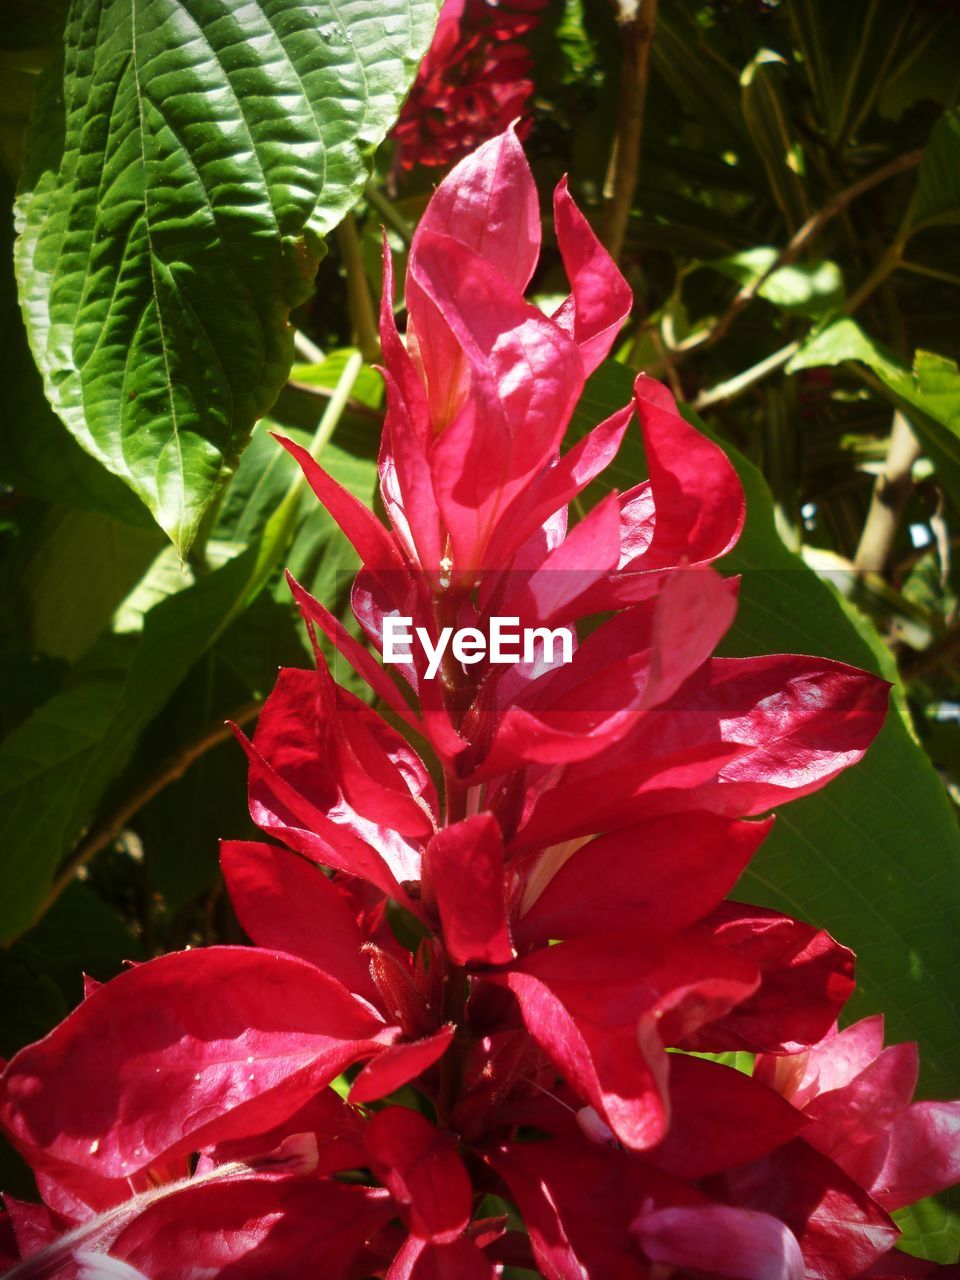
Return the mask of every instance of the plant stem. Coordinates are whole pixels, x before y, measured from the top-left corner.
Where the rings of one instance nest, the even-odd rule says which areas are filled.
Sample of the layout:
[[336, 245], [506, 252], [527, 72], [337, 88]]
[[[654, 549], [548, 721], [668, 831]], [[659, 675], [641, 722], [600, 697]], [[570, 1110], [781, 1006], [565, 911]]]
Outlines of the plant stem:
[[[40, 918], [73, 880], [79, 870], [97, 854], [115, 841], [133, 817], [168, 786], [180, 779], [199, 758], [232, 736], [230, 724], [220, 722], [206, 728], [193, 740], [185, 744], [163, 762], [155, 772], [139, 783], [127, 797], [121, 801], [113, 811], [94, 826], [74, 849], [59, 871], [48, 894], [38, 909], [34, 922]], [[258, 715], [262, 705], [261, 700], [252, 700], [234, 710], [227, 718], [237, 724], [247, 723]]]
[[439, 1064], [439, 1086], [436, 1100], [438, 1119], [443, 1123], [449, 1124], [451, 1113], [462, 1091], [469, 1048], [469, 1041], [464, 1030], [466, 1005], [469, 994], [469, 980], [466, 972], [461, 966], [451, 965], [444, 977], [442, 1017], [445, 1023], [452, 1023], [456, 1028], [454, 1038]]
[[311, 364], [318, 365], [324, 362], [325, 358], [324, 352], [305, 334], [299, 330], [294, 331], [294, 344], [295, 352], [299, 359]]
[[458, 779], [445, 772], [444, 777], [444, 826], [450, 826], [464, 819], [467, 815], [467, 802], [468, 788]]
[[356, 222], [353, 213], [348, 213], [337, 230], [338, 242], [346, 271], [349, 310], [359, 347], [365, 361], [371, 364], [380, 358], [380, 346], [376, 318], [368, 284]]
[[801, 226], [767, 269], [741, 288], [718, 319], [709, 329], [700, 331], [678, 344], [673, 353], [675, 358], [700, 348], [712, 346], [723, 337], [740, 314], [757, 295], [760, 289], [775, 272], [797, 261], [807, 247], [825, 228], [825, 227], [859, 197], [877, 186], [920, 164], [923, 152], [919, 149], [902, 155], [834, 195]]
[[887, 567], [905, 507], [912, 489], [912, 467], [921, 454], [921, 448], [905, 415], [899, 409], [894, 412], [884, 469], [875, 484], [867, 517], [854, 558], [854, 568], [858, 574], [871, 572], [883, 575]]
[[908, 272], [947, 283], [960, 288], [960, 275], [952, 272], [908, 261], [901, 258], [899, 268]]
[[[268, 521], [261, 539], [259, 551], [245, 602], [257, 594], [286, 551], [296, 529], [301, 500], [307, 486], [305, 476], [298, 470], [286, 493]], [[317, 427], [309, 447], [309, 453], [317, 460], [332, 436], [349, 401], [350, 396], [364, 363], [362, 355], [356, 351], [349, 357]]]
[[625, 18], [623, 11], [627, 7], [621, 3], [621, 29], [624, 46], [617, 125], [608, 178], [609, 197], [604, 219], [603, 242], [614, 260], [620, 259], [638, 179], [644, 112], [649, 76], [650, 50], [655, 28], [657, 0], [638, 0], [635, 14]]
[[900, 265], [904, 241], [898, 239], [882, 254], [874, 269], [850, 297], [844, 309], [846, 314], [853, 314], [863, 303]]
[[[382, 427], [385, 411], [373, 407], [354, 398], [348, 398], [345, 408], [353, 415], [364, 418]], [[335, 393], [335, 389], [290, 378], [287, 386], [305, 395], [326, 401], [330, 401]]]
[[699, 411], [733, 399], [772, 372], [784, 365], [799, 349], [801, 344], [799, 340], [790, 343], [750, 368], [725, 382], [703, 392], [692, 403], [692, 408]]
[[381, 216], [386, 224], [399, 234], [407, 245], [412, 241], [413, 227], [399, 211], [394, 204], [371, 180], [366, 185], [364, 191], [365, 197]]

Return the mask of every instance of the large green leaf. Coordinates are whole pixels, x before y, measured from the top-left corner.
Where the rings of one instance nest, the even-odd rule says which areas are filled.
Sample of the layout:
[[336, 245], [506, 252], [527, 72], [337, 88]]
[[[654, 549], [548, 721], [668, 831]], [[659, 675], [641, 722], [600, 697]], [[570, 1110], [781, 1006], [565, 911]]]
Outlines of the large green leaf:
[[0, 899], [0, 940], [16, 935], [31, 923], [46, 894], [56, 868], [94, 816], [105, 789], [128, 763], [140, 734], [160, 710], [203, 652], [211, 645], [248, 591], [255, 553], [251, 550], [149, 610], [140, 637], [107, 635], [77, 665], [65, 687], [0, 743], [0, 841], [4, 850], [4, 892]]
[[4, 209], [0, 225], [0, 348], [3, 352], [4, 375], [0, 383], [0, 480], [28, 496], [100, 512], [129, 524], [154, 527], [148, 513], [122, 481], [102, 468], [73, 438], [53, 411], [45, 396], [42, 379], [30, 354], [18, 301], [13, 265], [13, 187], [0, 177], [0, 208]]
[[[858, 989], [849, 1007], [851, 1016], [885, 1011], [890, 1039], [920, 1042], [924, 1090], [931, 1095], [955, 1096], [960, 1086], [960, 835], [945, 789], [899, 713], [893, 709], [864, 761], [820, 792], [785, 807], [738, 890], [748, 900], [776, 907], [824, 926], [858, 953]], [[748, 521], [738, 546], [720, 568], [743, 575], [737, 618], [725, 644], [727, 654], [793, 652], [827, 656], [887, 674], [880, 656], [884, 651], [867, 622], [852, 623], [836, 594], [784, 546], [776, 533], [771, 498], [762, 476], [749, 462], [725, 445], [745, 485]], [[628, 370], [608, 362], [594, 375], [578, 410], [577, 425], [580, 432], [628, 400], [631, 380]], [[633, 429], [605, 479], [623, 490], [645, 475], [638, 430]]]
[[905, 1209], [895, 1212], [893, 1216], [902, 1233], [898, 1246], [905, 1252], [943, 1264], [955, 1263], [960, 1255], [960, 1206], [955, 1188], [941, 1199], [929, 1198]]
[[[277, 588], [282, 605], [260, 596], [288, 557], [308, 586], [333, 578], [332, 594], [342, 576], [344, 538], [308, 492], [286, 528], [271, 528], [299, 473], [290, 456], [269, 436], [263, 424], [220, 513], [208, 550], [235, 557], [192, 584], [164, 552], [118, 609], [113, 630], [84, 655], [60, 690], [0, 743], [0, 835], [5, 851], [5, 894], [0, 904], [0, 940], [22, 931], [42, 904], [57, 866], [103, 809], [106, 790], [127, 797], [164, 761], [255, 694], [264, 695], [278, 663], [307, 658], [285, 584]], [[379, 377], [363, 369], [356, 385], [358, 400], [338, 423], [337, 442], [325, 445], [323, 460], [335, 476], [370, 502], [377, 475], [371, 405], [382, 395]], [[206, 823], [198, 822], [194, 838], [184, 837], [162, 886], [179, 903], [202, 883], [216, 856], [215, 836], [228, 833], [217, 822], [215, 803]], [[325, 395], [290, 390], [281, 400], [283, 428], [308, 445], [329, 400]], [[164, 831], [173, 831], [185, 812], [202, 808], [204, 767], [194, 768], [172, 797], [182, 801]], [[351, 353], [336, 352], [321, 367], [298, 370], [300, 381], [328, 391], [342, 373]], [[221, 793], [243, 796], [243, 771], [238, 757]], [[83, 515], [83, 523], [103, 519]]]
[[29, 541], [29, 548], [21, 571], [34, 648], [43, 653], [73, 661], [81, 657], [111, 621], [116, 609], [138, 582], [163, 546], [162, 534], [155, 528], [130, 528], [105, 516], [69, 507], [51, 507]]
[[189, 547], [205, 510], [233, 468], [255, 420], [270, 407], [286, 377], [293, 354], [288, 312], [309, 294], [324, 237], [354, 203], [366, 178], [370, 155], [392, 123], [434, 28], [437, 0], [259, 0], [239, 6], [216, 0], [73, 0], [67, 15], [63, 59], [40, 80], [18, 204], [18, 274], [31, 344], [51, 402], [82, 445], [137, 492], [181, 551]]

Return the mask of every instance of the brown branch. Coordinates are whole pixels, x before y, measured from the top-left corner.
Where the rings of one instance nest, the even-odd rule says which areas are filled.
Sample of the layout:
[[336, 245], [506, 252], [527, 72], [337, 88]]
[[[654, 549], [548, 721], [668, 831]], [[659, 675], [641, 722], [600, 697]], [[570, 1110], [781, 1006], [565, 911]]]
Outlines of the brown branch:
[[650, 50], [655, 28], [657, 0], [638, 0], [633, 7], [620, 0], [620, 28], [624, 44], [624, 52], [617, 125], [607, 184], [608, 200], [604, 218], [603, 241], [613, 259], [618, 260], [621, 254], [639, 175], [641, 142], [646, 95], [649, 78]]
[[702, 411], [719, 403], [724, 403], [735, 398], [773, 372], [787, 363], [800, 347], [800, 341], [793, 341], [748, 369], [726, 381], [702, 392], [692, 403], [692, 408], [697, 411]]
[[898, 239], [883, 253], [872, 272], [861, 283], [848, 300], [844, 310], [847, 315], [857, 311], [866, 299], [887, 280], [890, 275], [899, 267], [904, 243], [903, 239]]
[[921, 454], [921, 448], [906, 417], [897, 409], [893, 416], [884, 470], [876, 480], [868, 513], [854, 559], [854, 567], [857, 573], [874, 572], [882, 575], [887, 568], [904, 511], [912, 490], [912, 467]]
[[[182, 777], [193, 763], [213, 748], [230, 738], [232, 731], [228, 723], [219, 723], [204, 730], [197, 738], [183, 746], [160, 764], [156, 771], [144, 780], [108, 815], [95, 825], [77, 845], [62, 865], [49, 892], [37, 912], [34, 923], [38, 920], [74, 879], [78, 870], [117, 839], [124, 828], [141, 809], [167, 787]], [[238, 707], [228, 719], [237, 724], [247, 723], [258, 715], [263, 701], [253, 700]]]
[[[860, 196], [877, 186], [920, 164], [923, 152], [919, 149], [901, 155], [833, 196], [801, 226], [767, 269], [742, 287], [713, 326], [691, 336], [674, 349], [674, 358], [682, 357], [699, 348], [712, 346], [723, 337], [740, 314], [755, 298], [762, 287], [776, 271], [797, 261], [812, 241], [823, 231], [826, 226]], [[870, 291], [881, 280], [877, 279], [870, 287]]]

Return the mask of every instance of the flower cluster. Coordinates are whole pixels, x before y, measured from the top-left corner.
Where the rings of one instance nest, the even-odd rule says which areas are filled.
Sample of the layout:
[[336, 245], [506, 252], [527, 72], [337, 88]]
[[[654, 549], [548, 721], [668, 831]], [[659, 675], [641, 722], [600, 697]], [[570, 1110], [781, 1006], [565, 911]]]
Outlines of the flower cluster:
[[[507, 131], [460, 164], [434, 194], [408, 255], [406, 342], [395, 329], [388, 253], [381, 324], [388, 398], [379, 473], [389, 529], [289, 440], [313, 488], [361, 556], [352, 602], [366, 646], [295, 582], [290, 584], [316, 643], [316, 669], [282, 671], [247, 750], [251, 816], [272, 842], [225, 842], [221, 866], [250, 947], [219, 946], [151, 959], [95, 990], [55, 1031], [11, 1060], [0, 1083], [0, 1123], [35, 1171], [43, 1204], [7, 1203], [8, 1277], [45, 1278], [490, 1280], [517, 1266], [556, 1280], [663, 1280], [668, 1276], [776, 1280], [915, 1276], [936, 1270], [897, 1251], [892, 1211], [960, 1180], [960, 1103], [912, 1102], [917, 1060], [912, 1046], [884, 1047], [880, 1018], [836, 1029], [853, 984], [853, 955], [815, 926], [726, 897], [770, 829], [769, 810], [818, 789], [861, 757], [883, 721], [888, 689], [876, 677], [832, 661], [801, 656], [712, 657], [736, 610], [736, 587], [710, 566], [736, 542], [745, 513], [740, 483], [722, 451], [683, 421], [663, 387], [640, 376], [633, 402], [561, 453], [562, 438], [587, 376], [605, 357], [630, 306], [630, 292], [561, 183], [553, 217], [572, 292], [550, 316], [523, 299], [540, 250], [537, 196], [516, 134]], [[445, 659], [433, 679], [416, 649], [394, 678], [375, 656], [388, 616], [410, 617], [434, 640], [447, 625], [485, 630], [495, 616], [570, 634], [571, 661], [542, 652], [513, 665]], [[637, 416], [650, 477], [568, 525], [568, 509], [610, 461]], [[367, 681], [384, 714], [333, 681], [320, 635]], [[733, 1050], [756, 1055], [752, 1075], [719, 1060]]]
[[547, 0], [444, 0], [433, 40], [394, 131], [396, 166], [408, 170], [416, 166], [448, 166], [497, 134], [523, 113], [534, 86], [530, 78], [532, 58], [520, 39], [538, 23], [537, 12]]

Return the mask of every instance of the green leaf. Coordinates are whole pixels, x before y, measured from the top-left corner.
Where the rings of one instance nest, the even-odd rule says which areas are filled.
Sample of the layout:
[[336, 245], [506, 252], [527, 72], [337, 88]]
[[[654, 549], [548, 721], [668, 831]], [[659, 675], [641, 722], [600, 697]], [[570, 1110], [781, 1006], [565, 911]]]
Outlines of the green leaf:
[[7, 1058], [24, 1045], [43, 1036], [68, 1013], [69, 1007], [59, 987], [49, 975], [39, 970], [22, 957], [0, 949], [0, 1004], [5, 1012], [0, 1029], [0, 1054]]
[[[121, 789], [132, 790], [144, 779], [162, 772], [182, 751], [238, 713], [239, 707], [266, 696], [276, 679], [278, 666], [304, 666], [310, 661], [305, 646], [306, 636], [286, 593], [284, 606], [263, 593], [229, 628], [193, 668], [142, 740]], [[129, 823], [141, 836], [151, 890], [158, 892], [168, 913], [176, 913], [216, 881], [220, 838], [256, 838], [257, 833], [248, 816], [246, 792], [246, 770], [242, 751], [231, 737], [198, 757], [180, 778], [163, 788]]]
[[371, 154], [392, 123], [434, 28], [437, 0], [316, 0], [312, 3], [268, 0], [237, 6], [201, 0], [73, 0], [67, 15], [63, 60], [40, 79], [18, 204], [17, 269], [31, 344], [52, 404], [83, 447], [135, 490], [182, 553], [190, 546], [204, 512], [231, 472], [256, 419], [267, 411], [287, 376], [293, 352], [288, 313], [310, 293], [323, 238], [354, 203], [364, 184]]
[[916, 193], [910, 212], [910, 224], [913, 231], [932, 225], [954, 225], [960, 222], [960, 108], [945, 113], [935, 125], [925, 149], [920, 168]]
[[60, 896], [38, 924], [19, 940], [13, 949], [15, 954], [30, 959], [37, 969], [51, 977], [61, 988], [70, 1005], [75, 1004], [82, 998], [84, 973], [103, 983], [119, 973], [125, 962], [143, 960], [143, 947], [111, 908], [87, 886], [75, 881]]
[[109, 624], [118, 606], [133, 589], [164, 544], [159, 529], [135, 529], [120, 524], [106, 516], [71, 508], [54, 507], [47, 513], [33, 538], [21, 574], [30, 617], [34, 647], [43, 653], [76, 662]]
[[[4, 375], [0, 383], [0, 420], [5, 425], [0, 434], [0, 480], [31, 497], [104, 513], [127, 524], [155, 527], [148, 513], [121, 480], [107, 472], [73, 438], [53, 411], [44, 394], [43, 382], [30, 352], [19, 307], [13, 264], [13, 215], [0, 220], [0, 347], [4, 354]], [[4, 180], [0, 180], [0, 203], [6, 211], [13, 202], [13, 189]]]
[[787, 366], [788, 374], [808, 368], [851, 362], [865, 370], [868, 381], [904, 411], [936, 463], [940, 478], [956, 499], [960, 498], [960, 371], [955, 361], [933, 352], [917, 350], [912, 370], [876, 343], [850, 318], [840, 318], [809, 336]]
[[[930, 1096], [957, 1096], [960, 1080], [960, 833], [946, 791], [900, 715], [892, 709], [885, 726], [863, 761], [820, 792], [785, 806], [737, 892], [747, 900], [778, 908], [826, 928], [858, 954], [858, 989], [848, 1008], [849, 1018], [883, 1010], [890, 1040], [918, 1040], [921, 1049], [923, 1089]], [[743, 574], [738, 614], [723, 651], [731, 655], [791, 652], [825, 656], [881, 672], [881, 642], [866, 622], [854, 627], [833, 590], [784, 547], [776, 533], [770, 492], [756, 468], [724, 443], [743, 481], [747, 498], [747, 525], [736, 550], [719, 566], [726, 572]], [[626, 402], [632, 382], [627, 369], [608, 362], [592, 377], [578, 410], [576, 426], [580, 433]], [[638, 430], [633, 428], [604, 482], [623, 490], [645, 475]]]
[[250, 551], [149, 610], [141, 637], [110, 635], [99, 641], [77, 666], [62, 690], [13, 731], [0, 746], [0, 841], [4, 850], [4, 893], [0, 899], [0, 940], [12, 937], [30, 925], [48, 892], [55, 869], [93, 818], [105, 789], [130, 760], [138, 738], [205, 650], [211, 645], [248, 589], [255, 552]]
[[[955, 1203], [949, 1206], [933, 1198], [929, 1198], [914, 1205], [894, 1213], [893, 1217], [903, 1233], [897, 1246], [906, 1252], [938, 1263], [949, 1264], [955, 1262], [960, 1254], [960, 1213]], [[951, 1192], [948, 1199], [955, 1201], [957, 1192]]]
[[[839, 267], [832, 261], [822, 260], [817, 262], [786, 265], [773, 272], [758, 289], [759, 296], [785, 311], [818, 318], [842, 305], [844, 297], [844, 281]], [[706, 264], [742, 285], [748, 285], [769, 271], [780, 251], [771, 246], [758, 246]]]
[[897, 59], [885, 83], [877, 105], [879, 114], [888, 121], [900, 121], [908, 109], [918, 102], [935, 102], [946, 108], [955, 102], [960, 73], [955, 51], [960, 32], [958, 13], [931, 9], [920, 23], [916, 21], [920, 14], [915, 13], [913, 22], [897, 53]]

